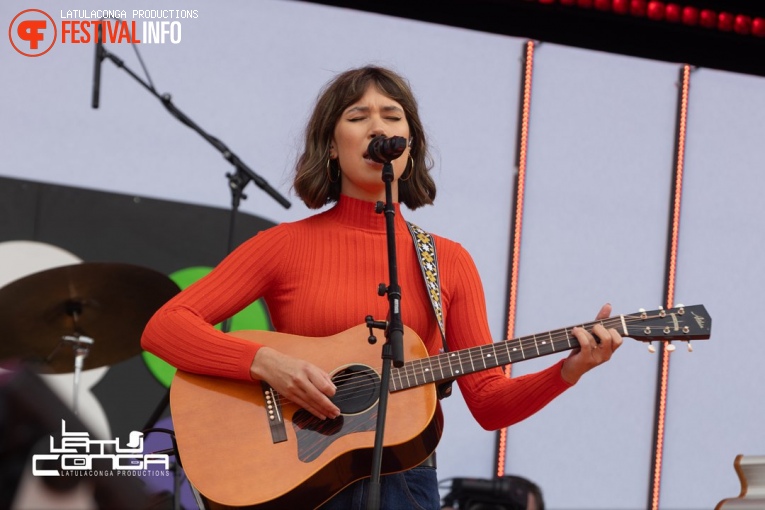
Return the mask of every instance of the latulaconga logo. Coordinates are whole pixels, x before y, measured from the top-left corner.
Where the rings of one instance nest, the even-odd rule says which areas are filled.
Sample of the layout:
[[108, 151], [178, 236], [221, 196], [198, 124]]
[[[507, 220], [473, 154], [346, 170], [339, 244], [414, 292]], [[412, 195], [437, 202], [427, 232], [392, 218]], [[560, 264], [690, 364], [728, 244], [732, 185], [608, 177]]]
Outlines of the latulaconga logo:
[[[62, 419], [61, 436], [61, 444], [56, 446], [54, 437], [50, 435], [50, 454], [34, 454], [32, 467], [34, 476], [78, 476], [103, 475], [143, 476], [146, 471], [152, 470], [152, 474], [169, 477], [169, 455], [152, 453], [144, 454], [143, 433], [138, 431], [131, 432], [129, 442], [123, 447], [118, 439], [112, 440], [90, 439], [89, 432], [75, 432], [66, 430], [66, 421]], [[98, 470], [94, 465], [94, 461], [105, 460], [105, 472], [93, 472]], [[40, 466], [45, 463], [45, 468]]]

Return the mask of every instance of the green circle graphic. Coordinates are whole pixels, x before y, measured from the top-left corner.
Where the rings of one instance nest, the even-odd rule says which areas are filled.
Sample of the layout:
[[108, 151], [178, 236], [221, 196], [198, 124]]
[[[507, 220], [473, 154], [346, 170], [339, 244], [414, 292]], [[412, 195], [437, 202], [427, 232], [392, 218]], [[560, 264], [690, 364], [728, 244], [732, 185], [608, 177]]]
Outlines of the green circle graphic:
[[[268, 314], [262, 300], [258, 300], [234, 315], [231, 320], [230, 331], [247, 330], [271, 330]], [[143, 351], [142, 355], [147, 368], [162, 385], [169, 388], [176, 370], [173, 366], [151, 353]], [[202, 266], [195, 266], [176, 271], [169, 276], [180, 288], [184, 289], [208, 274], [213, 268]], [[222, 324], [218, 324], [214, 327], [220, 330]]]

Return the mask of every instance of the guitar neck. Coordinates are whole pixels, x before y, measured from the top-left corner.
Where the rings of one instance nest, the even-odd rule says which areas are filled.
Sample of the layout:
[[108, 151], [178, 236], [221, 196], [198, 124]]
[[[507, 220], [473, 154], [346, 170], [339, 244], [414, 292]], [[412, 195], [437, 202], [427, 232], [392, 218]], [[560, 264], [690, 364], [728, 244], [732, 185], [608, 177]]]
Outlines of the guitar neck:
[[[574, 326], [547, 332], [440, 354], [407, 362], [401, 368], [391, 368], [390, 392], [400, 391], [425, 384], [454, 379], [468, 374], [577, 348], [580, 344], [572, 334]], [[588, 331], [597, 324], [602, 324], [606, 329], [617, 328], [626, 336], [626, 329], [623, 315], [579, 325]]]

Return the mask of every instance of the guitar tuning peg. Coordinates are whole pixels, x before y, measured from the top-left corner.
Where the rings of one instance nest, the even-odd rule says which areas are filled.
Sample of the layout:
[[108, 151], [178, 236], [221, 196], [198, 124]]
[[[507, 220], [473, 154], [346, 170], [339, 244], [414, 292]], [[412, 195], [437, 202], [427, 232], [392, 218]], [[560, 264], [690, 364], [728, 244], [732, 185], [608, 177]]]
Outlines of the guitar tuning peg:
[[658, 306], [658, 310], [663, 310], [664, 309], [663, 306]]
[[675, 345], [670, 342], [669, 341], [666, 345], [665, 349], [669, 352], [671, 352], [675, 351], [676, 348]]
[[680, 303], [678, 303], [674, 306], [677, 308], [683, 308], [684, 306], [684, 304]]
[[654, 347], [652, 342], [649, 342], [648, 349], [648, 350], [650, 353], [654, 353], [656, 352], [656, 348]]
[[638, 311], [638, 312], [642, 313], [646, 311], [644, 308], [640, 308]]
[[693, 352], [693, 348], [691, 342], [692, 341], [687, 341], [687, 346], [688, 352]]

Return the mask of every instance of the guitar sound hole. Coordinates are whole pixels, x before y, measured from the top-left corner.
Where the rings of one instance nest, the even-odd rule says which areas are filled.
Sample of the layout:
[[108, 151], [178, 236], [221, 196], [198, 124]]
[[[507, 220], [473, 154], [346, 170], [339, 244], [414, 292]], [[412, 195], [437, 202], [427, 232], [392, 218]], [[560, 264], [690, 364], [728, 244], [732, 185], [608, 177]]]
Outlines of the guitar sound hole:
[[377, 373], [368, 366], [360, 365], [351, 365], [333, 375], [332, 380], [337, 389], [331, 400], [340, 409], [342, 414], [356, 414], [365, 411], [374, 405], [379, 397], [379, 387], [380, 379]]

